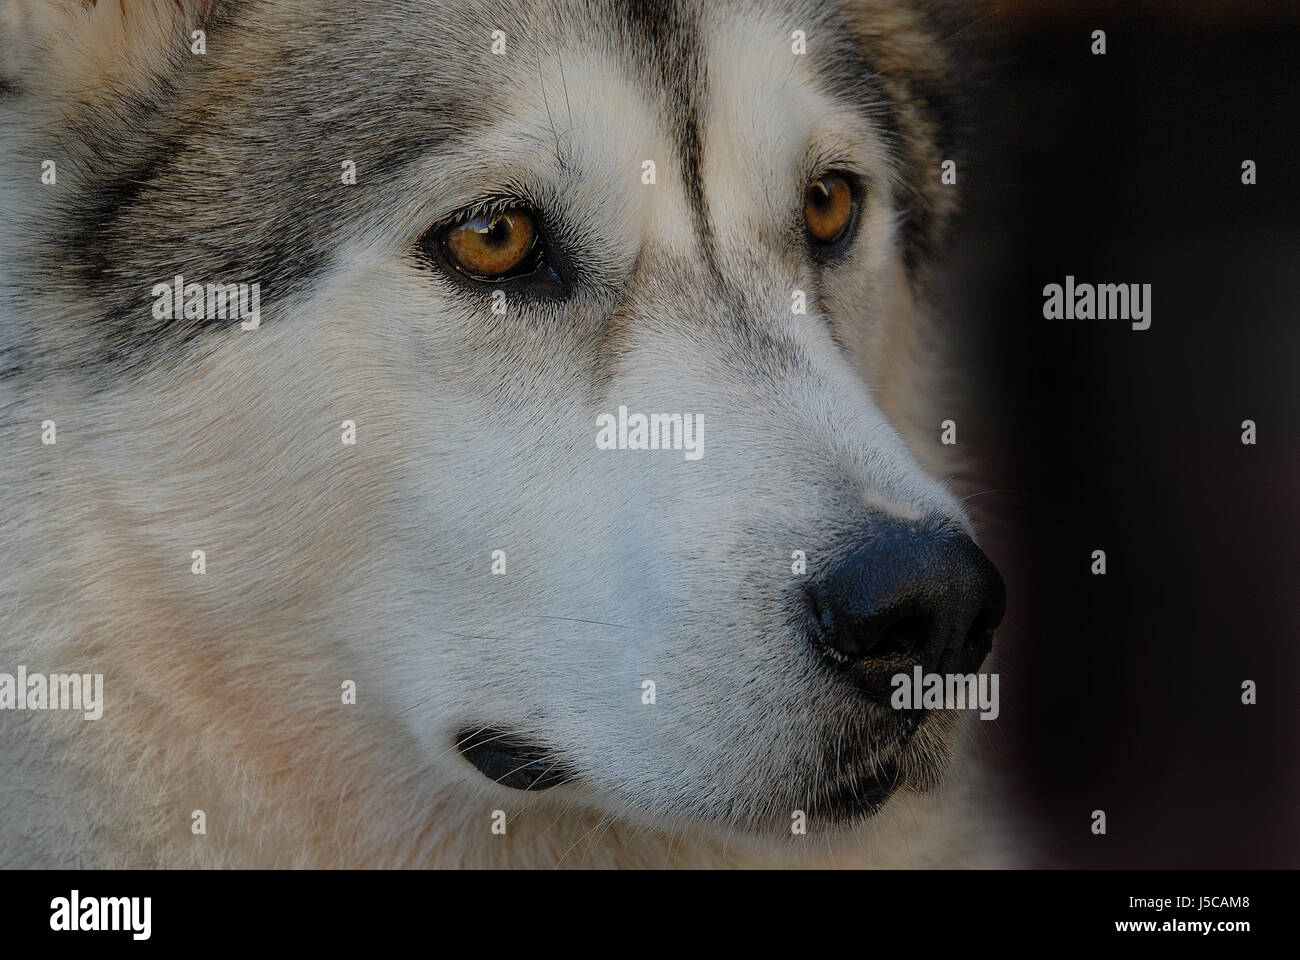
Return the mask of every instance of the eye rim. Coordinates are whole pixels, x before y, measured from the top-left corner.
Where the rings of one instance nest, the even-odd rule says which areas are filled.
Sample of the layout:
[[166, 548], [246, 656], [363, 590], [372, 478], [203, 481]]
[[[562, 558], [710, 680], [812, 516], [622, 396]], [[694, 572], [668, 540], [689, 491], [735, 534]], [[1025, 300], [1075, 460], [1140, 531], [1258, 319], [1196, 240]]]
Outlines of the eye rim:
[[[830, 262], [843, 256], [848, 250], [856, 236], [860, 222], [865, 190], [862, 179], [852, 171], [836, 167], [828, 167], [808, 178], [805, 183], [803, 192], [804, 204], [801, 211], [800, 219], [805, 238], [814, 259], [823, 262]], [[807, 217], [808, 201], [808, 192], [816, 182], [833, 177], [843, 182], [849, 193], [849, 210], [844, 222], [833, 237], [822, 239], [813, 233]]]
[[[563, 300], [571, 295], [570, 271], [562, 249], [554, 244], [547, 219], [529, 196], [510, 191], [481, 197], [439, 220], [420, 235], [416, 243], [422, 261], [435, 268], [440, 275], [472, 296], [486, 297], [499, 288], [512, 291], [512, 295], [535, 300]], [[535, 230], [528, 253], [515, 266], [501, 275], [478, 275], [464, 268], [451, 251], [446, 241], [453, 230], [483, 216], [494, 217], [517, 208], [530, 216]]]

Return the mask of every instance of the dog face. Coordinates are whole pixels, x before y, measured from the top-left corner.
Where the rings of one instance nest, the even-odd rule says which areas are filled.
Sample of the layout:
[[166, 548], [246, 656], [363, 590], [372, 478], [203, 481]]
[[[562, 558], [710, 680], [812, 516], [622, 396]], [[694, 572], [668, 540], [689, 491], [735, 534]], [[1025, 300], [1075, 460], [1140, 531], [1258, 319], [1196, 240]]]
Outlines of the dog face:
[[[931, 786], [947, 761], [956, 729], [949, 717], [891, 710], [885, 677], [911, 668], [973, 670], [984, 658], [1000, 613], [1000, 588], [956, 499], [917, 461], [915, 422], [926, 414], [920, 298], [927, 257], [946, 213], [937, 109], [944, 57], [929, 20], [893, 4], [528, 2], [262, 5], [209, 13], [207, 54], [172, 53], [151, 73], [133, 77], [135, 108], [99, 90], [80, 99], [68, 185], [42, 200], [41, 248], [58, 250], [67, 277], [12, 341], [29, 383], [80, 367], [87, 395], [114, 396], [113, 410], [84, 427], [88, 447], [114, 452], [92, 468], [154, 554], [208, 544], [227, 585], [174, 601], [221, 630], [267, 637], [311, 637], [320, 656], [367, 681], [414, 748], [402, 762], [448, 796], [499, 804], [548, 786], [529, 803], [573, 805], [644, 824], [693, 823], [786, 833], [794, 809], [826, 829], [876, 811], [896, 790]], [[177, 274], [195, 282], [261, 283], [260, 327], [151, 312], [149, 291]], [[655, 415], [657, 449], [635, 449], [636, 415]], [[19, 285], [47, 283], [35, 258], [12, 257]], [[95, 302], [99, 319], [68, 337], [66, 317]], [[85, 55], [76, 70], [116, 70]], [[340, 443], [342, 422], [355, 424], [356, 444]]]

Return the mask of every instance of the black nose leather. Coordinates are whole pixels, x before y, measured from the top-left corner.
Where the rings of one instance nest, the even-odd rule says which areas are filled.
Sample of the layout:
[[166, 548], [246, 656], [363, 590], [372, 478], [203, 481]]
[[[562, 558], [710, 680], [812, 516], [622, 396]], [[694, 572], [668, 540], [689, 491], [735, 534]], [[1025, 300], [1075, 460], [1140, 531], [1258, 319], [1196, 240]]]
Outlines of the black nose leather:
[[806, 595], [813, 639], [840, 666], [877, 663], [889, 669], [920, 664], [928, 672], [968, 673], [978, 668], [991, 649], [993, 634], [1004, 613], [1005, 589], [998, 571], [971, 539], [943, 523], [931, 521], [909, 522], [890, 518], [872, 524], [855, 536], [847, 553], [814, 581]]

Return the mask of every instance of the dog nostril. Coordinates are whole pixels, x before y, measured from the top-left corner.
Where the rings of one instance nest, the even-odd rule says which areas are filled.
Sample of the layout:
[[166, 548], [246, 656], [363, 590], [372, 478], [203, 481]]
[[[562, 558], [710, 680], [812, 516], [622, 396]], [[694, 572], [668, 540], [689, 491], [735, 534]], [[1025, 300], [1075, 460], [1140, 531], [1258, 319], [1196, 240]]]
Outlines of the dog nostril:
[[869, 652], [878, 656], [891, 653], [903, 653], [920, 648], [924, 645], [926, 637], [932, 633], [932, 627], [928, 618], [919, 615], [905, 617], [887, 626], [879, 635], [879, 639]]
[[991, 606], [985, 606], [978, 615], [966, 635], [962, 650], [963, 664], [973, 661], [972, 669], [980, 663], [992, 649], [995, 630], [1002, 618], [1002, 612]]
[[996, 610], [991, 606], [986, 606], [977, 617], [968, 634], [968, 639], [977, 639], [991, 636], [1002, 619], [1002, 610]]

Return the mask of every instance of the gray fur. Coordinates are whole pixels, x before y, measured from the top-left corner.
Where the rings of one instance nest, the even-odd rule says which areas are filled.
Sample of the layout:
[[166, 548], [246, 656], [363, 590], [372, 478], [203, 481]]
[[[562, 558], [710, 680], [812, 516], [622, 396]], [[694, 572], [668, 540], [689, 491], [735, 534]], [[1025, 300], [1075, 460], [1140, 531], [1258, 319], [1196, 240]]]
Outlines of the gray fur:
[[[109, 89], [63, 47], [82, 31], [117, 29], [105, 10], [64, 8], [67, 21], [0, 21], [0, 50], [54, 47], [53, 93], [19, 55], [0, 69], [11, 91], [0, 103], [9, 224], [0, 234], [9, 501], [0, 513], [0, 662], [105, 672], [109, 706], [95, 725], [0, 714], [0, 761], [15, 771], [0, 821], [0, 864], [182, 865], [661, 864], [680, 835], [684, 863], [958, 863], [979, 860], [984, 837], [948, 809], [974, 782], [957, 767], [970, 731], [942, 716], [906, 743], [830, 676], [790, 624], [791, 550], [806, 549], [815, 573], [880, 512], [968, 526], [935, 445], [923, 268], [953, 201], [939, 187], [933, 94], [943, 56], [927, 20], [902, 3], [604, 3], [597, 0], [246, 2], [175, 14], [151, 7], [154, 58], [108, 67]], [[506, 315], [422, 251], [420, 237], [467, 205], [503, 190], [528, 197], [563, 250], [573, 289], [568, 299], [513, 298]], [[860, 235], [843, 263], [813, 265], [797, 229], [803, 185], [823, 155], [845, 155], [868, 184]], [[454, 736], [466, 726], [507, 725], [552, 746], [579, 780], [535, 797], [491, 785], [455, 754]], [[699, 464], [596, 450], [594, 417], [618, 406], [702, 414], [710, 448]], [[261, 283], [263, 328], [152, 316], [150, 287], [178, 273], [197, 283]], [[901, 789], [881, 814], [854, 827], [825, 804], [840, 786], [874, 767]], [[787, 836], [793, 809], [812, 815], [812, 850]], [[197, 842], [186, 829], [196, 807], [222, 826]], [[196, 57], [175, 40], [204, 24], [209, 53]], [[786, 62], [791, 30], [808, 32], [807, 62]], [[658, 160], [659, 185], [637, 185], [642, 160]], [[45, 156], [59, 159], [58, 185], [37, 182]], [[357, 421], [357, 448], [338, 445], [341, 420]], [[358, 680], [358, 705], [338, 705], [343, 678]], [[487, 831], [496, 808], [512, 818], [508, 838]], [[57, 420], [59, 444], [42, 448], [37, 425]], [[207, 549], [211, 572], [193, 577], [188, 555]], [[488, 573], [493, 549], [510, 557], [508, 577]], [[657, 678], [660, 703], [641, 705], [643, 679]], [[808, 314], [790, 314], [793, 289], [809, 291]], [[490, 54], [492, 30], [506, 32], [508, 56]], [[357, 185], [339, 182], [343, 159], [356, 161]]]

